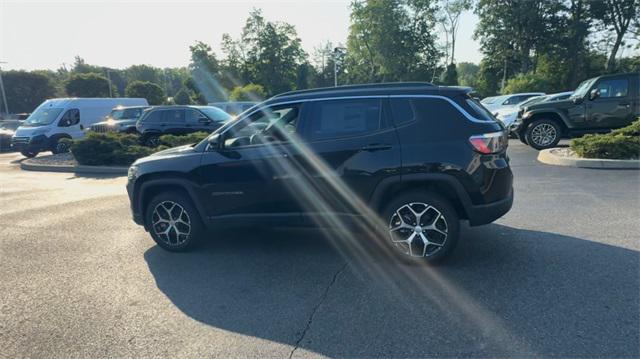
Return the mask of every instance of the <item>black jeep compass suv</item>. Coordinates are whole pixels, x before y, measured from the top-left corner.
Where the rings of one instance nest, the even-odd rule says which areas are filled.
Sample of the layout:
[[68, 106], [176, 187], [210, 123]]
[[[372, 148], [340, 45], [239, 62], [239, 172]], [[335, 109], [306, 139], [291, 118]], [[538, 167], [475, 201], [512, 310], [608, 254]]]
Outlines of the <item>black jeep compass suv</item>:
[[433, 261], [446, 256], [457, 244], [460, 220], [468, 220], [471, 225], [487, 224], [504, 215], [511, 207], [513, 199], [512, 174], [506, 152], [508, 142], [506, 130], [488, 111], [468, 95], [469, 89], [437, 86], [425, 83], [395, 83], [389, 84], [362, 85], [299, 91], [281, 94], [253, 107], [215, 131], [201, 143], [166, 150], [136, 161], [129, 169], [127, 189], [135, 222], [145, 227], [160, 247], [172, 251], [182, 251], [190, 248], [210, 229], [232, 224], [247, 227], [257, 225], [317, 225], [325, 228], [355, 224], [365, 229], [363, 235], [405, 257]]

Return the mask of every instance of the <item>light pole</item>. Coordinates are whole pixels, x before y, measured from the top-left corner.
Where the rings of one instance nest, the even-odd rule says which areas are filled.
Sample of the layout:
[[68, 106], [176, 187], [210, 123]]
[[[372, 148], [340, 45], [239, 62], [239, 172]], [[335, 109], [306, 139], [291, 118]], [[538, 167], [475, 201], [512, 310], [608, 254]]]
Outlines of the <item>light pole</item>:
[[334, 75], [334, 87], [338, 87], [337, 72], [338, 68], [337, 67], [337, 59], [339, 54], [346, 50], [344, 47], [337, 47], [333, 49]]
[[[2, 98], [6, 115], [9, 115], [8, 103], [7, 103], [5, 90], [2, 78], [2, 71], [0, 67], [0, 89], [2, 94]], [[0, 64], [6, 64], [6, 62], [4, 62], [0, 61]]]
[[112, 92], [112, 84], [110, 74], [110, 70], [108, 69], [105, 71], [107, 72], [107, 76], [109, 85], [109, 95], [111, 99], [113, 97]]

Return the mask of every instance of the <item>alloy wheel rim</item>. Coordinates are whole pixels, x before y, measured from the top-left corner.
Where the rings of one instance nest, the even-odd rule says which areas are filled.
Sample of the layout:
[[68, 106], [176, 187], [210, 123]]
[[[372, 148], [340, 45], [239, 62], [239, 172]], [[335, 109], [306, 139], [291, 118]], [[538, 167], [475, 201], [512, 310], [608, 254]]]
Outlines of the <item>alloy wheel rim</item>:
[[68, 146], [66, 144], [62, 143], [57, 143], [56, 147], [56, 151], [59, 153], [64, 153], [68, 151]]
[[555, 127], [547, 123], [543, 123], [538, 125], [532, 129], [532, 135], [531, 135], [533, 142], [537, 145], [541, 146], [545, 146], [551, 144], [556, 139], [557, 133]]
[[185, 209], [178, 203], [171, 201], [163, 201], [155, 206], [152, 216], [152, 227], [157, 236], [166, 244], [170, 246], [179, 246], [185, 243], [189, 238], [191, 231], [190, 217]]
[[401, 206], [392, 214], [389, 223], [389, 237], [395, 248], [396, 248], [404, 254], [413, 257], [431, 257], [443, 248], [448, 238], [448, 227], [447, 222], [441, 211], [428, 204], [420, 202], [412, 202]]
[[147, 144], [151, 147], [155, 147], [157, 146], [159, 142], [159, 138], [157, 137], [152, 137], [147, 140]]

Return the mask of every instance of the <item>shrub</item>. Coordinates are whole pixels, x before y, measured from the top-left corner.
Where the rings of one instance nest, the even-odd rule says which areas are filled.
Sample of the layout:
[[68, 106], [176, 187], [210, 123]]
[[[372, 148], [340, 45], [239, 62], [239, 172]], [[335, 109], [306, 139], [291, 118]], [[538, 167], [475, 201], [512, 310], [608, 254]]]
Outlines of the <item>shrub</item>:
[[620, 159], [636, 159], [640, 158], [640, 119], [630, 125], [607, 134], [596, 134], [586, 135], [581, 138], [571, 140], [571, 147], [579, 156], [587, 158]]
[[197, 132], [179, 136], [173, 135], [164, 135], [160, 137], [160, 144], [169, 147], [175, 147], [180, 146], [197, 143], [201, 141], [207, 137], [210, 134], [206, 132]]
[[109, 133], [99, 133], [91, 132], [85, 138], [73, 141], [69, 139], [65, 139], [70, 145], [70, 150], [80, 165], [85, 165], [128, 166], [139, 158], [147, 156], [166, 147], [150, 148], [140, 146], [136, 135], [131, 134]]

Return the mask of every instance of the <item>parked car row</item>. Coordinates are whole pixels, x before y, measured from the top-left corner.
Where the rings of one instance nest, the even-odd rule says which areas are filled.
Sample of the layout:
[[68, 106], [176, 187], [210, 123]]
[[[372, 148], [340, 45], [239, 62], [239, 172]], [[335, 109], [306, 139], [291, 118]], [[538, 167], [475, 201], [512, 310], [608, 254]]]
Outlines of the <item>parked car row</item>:
[[[575, 91], [549, 95], [543, 95], [532, 97], [532, 93], [507, 95], [483, 99], [481, 103], [501, 121], [513, 136], [517, 137], [524, 143], [536, 149], [543, 149], [555, 147], [561, 139], [575, 137], [590, 133], [602, 133], [629, 125], [640, 116], [640, 73], [625, 73], [599, 76], [582, 82]], [[517, 100], [526, 99], [518, 103], [513, 103]]]
[[[5, 146], [10, 142], [12, 147], [27, 157], [33, 157], [43, 151], [51, 151], [55, 154], [69, 151], [62, 138], [82, 138], [87, 131], [102, 132], [118, 132], [140, 134], [142, 144], [155, 147], [160, 136], [166, 134], [180, 135], [198, 131], [212, 132], [233, 117], [219, 108], [212, 106], [149, 106], [145, 99], [125, 98], [66, 98], [46, 100], [26, 120], [10, 129], [3, 129], [0, 133], [0, 147]], [[249, 103], [242, 103], [238, 106], [249, 106]]]

